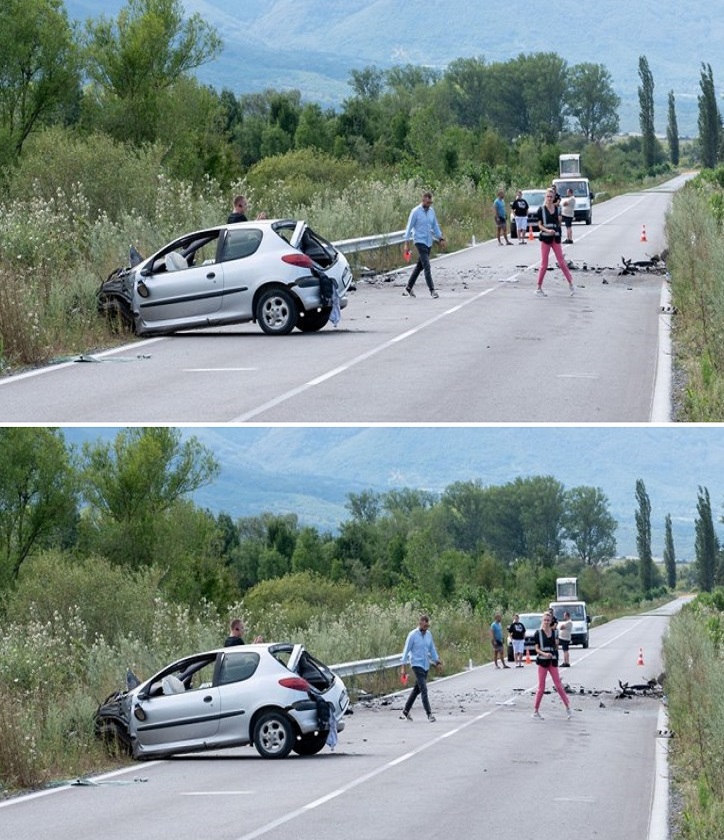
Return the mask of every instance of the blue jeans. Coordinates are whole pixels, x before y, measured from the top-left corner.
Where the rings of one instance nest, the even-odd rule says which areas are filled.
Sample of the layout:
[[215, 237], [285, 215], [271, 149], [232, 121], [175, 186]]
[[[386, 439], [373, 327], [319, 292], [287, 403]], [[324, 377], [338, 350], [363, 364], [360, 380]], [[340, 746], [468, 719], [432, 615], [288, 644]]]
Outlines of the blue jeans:
[[423, 243], [414, 243], [418, 253], [418, 260], [411, 274], [407, 284], [407, 289], [412, 289], [420, 273], [424, 271], [425, 279], [430, 292], [434, 291], [434, 288], [430, 264], [430, 247]]
[[416, 682], [405, 705], [404, 710], [405, 714], [409, 713], [412, 706], [419, 695], [424, 709], [428, 716], [432, 713], [428, 697], [427, 686], [427, 679], [428, 671], [420, 667], [413, 666], [411, 670], [415, 673]]

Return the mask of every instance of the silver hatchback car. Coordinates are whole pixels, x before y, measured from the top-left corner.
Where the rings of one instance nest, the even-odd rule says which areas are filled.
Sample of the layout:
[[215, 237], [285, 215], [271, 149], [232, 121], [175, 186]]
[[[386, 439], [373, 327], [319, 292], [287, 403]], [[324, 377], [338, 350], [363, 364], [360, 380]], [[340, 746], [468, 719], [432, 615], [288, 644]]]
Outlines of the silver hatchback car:
[[296, 327], [305, 333], [320, 330], [347, 304], [346, 293], [354, 279], [347, 260], [333, 245], [314, 232], [303, 220], [259, 220], [219, 226], [189, 233], [173, 241], [145, 260], [132, 249], [131, 266], [115, 270], [98, 290], [98, 310], [103, 314], [116, 319], [139, 335], [169, 334], [179, 330], [256, 321], [264, 332], [271, 335], [287, 335]]
[[285, 758], [292, 750], [300, 755], [314, 755], [325, 746], [334, 719], [337, 733], [344, 729], [344, 716], [349, 706], [349, 696], [342, 680], [298, 643], [240, 645], [191, 655], [169, 665], [145, 681], [125, 691], [114, 692], [98, 707], [95, 717], [95, 733], [101, 738], [139, 759], [162, 757], [182, 753], [253, 744], [263, 758]]

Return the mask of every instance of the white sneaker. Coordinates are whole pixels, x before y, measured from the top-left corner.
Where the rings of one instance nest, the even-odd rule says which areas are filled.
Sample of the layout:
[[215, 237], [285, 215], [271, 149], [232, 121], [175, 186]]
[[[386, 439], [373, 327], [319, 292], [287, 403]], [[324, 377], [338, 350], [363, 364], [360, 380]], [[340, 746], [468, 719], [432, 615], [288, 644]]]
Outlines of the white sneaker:
[[571, 283], [569, 286], [569, 297], [573, 297], [575, 294], [575, 290], [573, 285]]
[[543, 297], [547, 296], [546, 292], [540, 287], [538, 287], [535, 292], [536, 296]]
[[567, 706], [566, 714], [567, 720], [571, 720], [573, 716], [570, 706], [568, 708]]
[[534, 719], [538, 719], [543, 720], [544, 718], [537, 710], [533, 712], [532, 716]]

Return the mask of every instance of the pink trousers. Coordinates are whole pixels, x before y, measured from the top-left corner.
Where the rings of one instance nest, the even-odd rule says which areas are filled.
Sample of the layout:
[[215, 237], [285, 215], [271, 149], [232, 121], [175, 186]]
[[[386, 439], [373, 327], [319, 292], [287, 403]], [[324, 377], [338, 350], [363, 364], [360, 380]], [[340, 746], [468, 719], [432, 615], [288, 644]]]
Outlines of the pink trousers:
[[538, 689], [535, 697], [534, 706], [535, 711], [538, 711], [544, 692], [547, 674], [551, 675], [555, 688], [566, 708], [568, 708], [569, 700], [567, 695], [561, 683], [558, 666], [551, 665], [547, 666], [537, 665], [538, 675]]
[[550, 250], [552, 249], [556, 257], [557, 263], [570, 285], [574, 282], [570, 271], [564, 258], [561, 244], [557, 242], [549, 243], [541, 241], [541, 263], [538, 275], [537, 283], [539, 287], [542, 285], [548, 266]]

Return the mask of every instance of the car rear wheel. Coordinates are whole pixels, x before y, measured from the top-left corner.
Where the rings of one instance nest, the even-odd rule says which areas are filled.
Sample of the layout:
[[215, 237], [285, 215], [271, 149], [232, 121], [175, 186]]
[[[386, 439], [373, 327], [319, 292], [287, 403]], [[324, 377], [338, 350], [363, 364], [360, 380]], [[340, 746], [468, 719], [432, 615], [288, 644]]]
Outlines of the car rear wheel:
[[273, 711], [265, 713], [260, 717], [255, 726], [253, 739], [255, 748], [262, 758], [278, 759], [287, 757], [294, 746], [294, 738], [291, 723], [283, 713]]
[[283, 289], [270, 289], [262, 294], [258, 302], [256, 312], [256, 319], [263, 331], [270, 335], [286, 335], [292, 332], [298, 320], [298, 314], [296, 304], [291, 294]]
[[299, 330], [303, 332], [312, 332], [321, 330], [328, 322], [331, 314], [331, 309], [325, 308], [320, 311], [310, 311], [299, 317], [296, 325]]
[[296, 741], [293, 750], [299, 755], [314, 755], [321, 751], [325, 745], [328, 735], [324, 730], [320, 732], [304, 735]]

